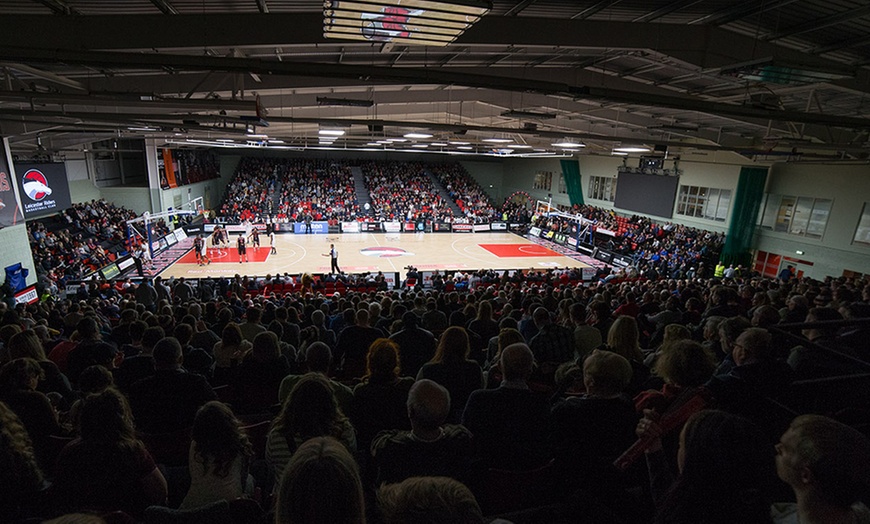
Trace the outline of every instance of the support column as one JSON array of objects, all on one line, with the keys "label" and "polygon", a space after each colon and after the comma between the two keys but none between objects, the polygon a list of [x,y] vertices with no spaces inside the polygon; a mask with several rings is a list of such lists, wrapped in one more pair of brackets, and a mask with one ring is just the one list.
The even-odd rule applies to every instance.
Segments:
[{"label": "support column", "polygon": [[150,209],[152,213],[160,212],[164,210],[165,206],[162,200],[162,191],[160,183],[160,176],[158,164],[158,155],[156,139],[145,139],[145,155],[148,181],[148,185],[150,196]]}]

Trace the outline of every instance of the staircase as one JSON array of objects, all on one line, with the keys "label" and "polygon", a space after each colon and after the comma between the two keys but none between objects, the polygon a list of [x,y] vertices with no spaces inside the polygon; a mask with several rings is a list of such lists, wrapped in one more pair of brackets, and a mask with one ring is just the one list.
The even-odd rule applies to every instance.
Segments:
[{"label": "staircase", "polygon": [[[265,208],[272,217],[278,213],[280,202],[280,197],[282,193],[282,183],[280,178],[278,175],[278,168],[276,167],[273,172],[273,177],[275,180],[274,190],[269,193],[267,198],[268,198]],[[271,210],[269,204],[269,203],[271,203]]]},{"label": "staircase", "polygon": [[451,197],[447,190],[433,173],[427,170],[425,173],[431,180],[438,193],[444,200],[453,213],[454,217],[464,217],[465,215],[459,207]]},{"label": "staircase", "polygon": [[[351,170],[354,180],[354,188],[357,201],[360,207],[361,213],[368,216],[374,216],[374,208],[371,201],[370,194],[365,185],[365,177],[360,166],[352,166]],[[369,206],[369,210],[365,212],[365,206],[368,202]]]}]

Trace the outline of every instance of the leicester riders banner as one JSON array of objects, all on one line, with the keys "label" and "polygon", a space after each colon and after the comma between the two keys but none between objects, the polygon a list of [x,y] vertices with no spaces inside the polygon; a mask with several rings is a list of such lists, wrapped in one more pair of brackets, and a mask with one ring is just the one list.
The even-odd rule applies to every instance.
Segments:
[{"label": "leicester riders banner", "polygon": [[9,171],[6,156],[5,148],[2,140],[0,140],[0,228],[8,227],[22,222],[23,218],[20,211],[16,200],[12,183],[12,177]]},{"label": "leicester riders banner", "polygon": [[29,219],[48,215],[60,212],[70,207],[71,203],[65,165],[61,163],[21,163],[15,165],[16,175],[22,205],[25,218]]}]

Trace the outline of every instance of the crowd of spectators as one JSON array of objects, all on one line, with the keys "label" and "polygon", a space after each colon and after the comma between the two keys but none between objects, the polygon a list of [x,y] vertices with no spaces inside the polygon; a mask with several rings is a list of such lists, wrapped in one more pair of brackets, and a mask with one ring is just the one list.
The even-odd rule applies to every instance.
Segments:
[{"label": "crowd of spectators", "polygon": [[134,212],[101,199],[73,205],[59,214],[51,217],[27,222],[27,232],[38,279],[41,289],[51,289],[56,292],[69,279],[79,279],[115,259],[118,253],[125,252],[126,221],[136,217]]},{"label": "crowd of spectators", "polygon": [[492,199],[488,193],[477,183],[459,163],[446,163],[444,164],[434,164],[427,167],[438,179],[447,191],[450,197],[460,209],[466,218],[474,222],[486,222],[494,220],[502,220],[504,210],[498,210],[494,207]]},{"label": "crowd of spectators", "polygon": [[[0,421],[4,516],[49,517],[62,513],[123,511],[138,520],[176,512],[227,512],[238,497],[255,499],[247,515],[273,511],[277,522],[322,522],[311,511],[338,522],[422,522],[484,522],[482,516],[526,509],[515,518],[523,522],[867,522],[870,487],[870,441],[855,428],[867,430],[866,408],[867,324],[831,325],[833,320],[870,318],[870,283],[865,279],[664,279],[584,284],[565,281],[551,271],[545,279],[494,281],[467,291],[407,290],[353,291],[329,297],[316,291],[250,294],[242,277],[224,282],[148,279],[125,288],[95,285],[72,300],[0,307]],[[822,379],[855,385],[853,394],[812,398],[805,393]],[[807,320],[800,330],[776,329],[781,323]],[[527,484],[505,484],[510,471]]]},{"label": "crowd of spectators", "polygon": [[161,188],[167,189],[220,178],[220,157],[211,151],[199,150],[172,149],[172,158],[176,164],[174,172],[175,184],[170,184],[165,175],[161,177]]},{"label": "crowd of spectators", "polygon": [[365,184],[370,194],[375,216],[381,220],[394,221],[415,221],[421,219],[448,221],[453,217],[452,211],[446,203],[432,180],[425,171],[428,166],[419,162],[375,161],[367,161],[361,165],[365,179]]},{"label": "crowd of spectators", "polygon": [[281,185],[281,196],[278,219],[303,220],[306,215],[310,216],[315,220],[350,221],[355,220],[361,211],[355,194],[353,177],[349,163],[332,160],[310,160],[288,159],[280,163],[279,170]]},{"label": "crowd of spectators", "polygon": [[355,195],[353,176],[349,164],[339,161],[315,159],[259,158],[245,157],[240,162],[233,180],[227,188],[226,200],[217,214],[231,220],[265,220],[269,218],[282,222],[312,220],[343,221],[355,220],[360,213],[360,208]]},{"label": "crowd of spectators", "polygon": [[660,224],[647,217],[638,216],[622,217],[613,211],[587,205],[573,207],[569,214],[584,218],[582,224],[576,220],[560,215],[535,215],[531,222],[545,231],[555,231],[575,238],[578,228],[584,229],[589,225],[585,235],[581,235],[581,241],[601,247],[613,252],[631,257],[638,273],[655,279],[659,276],[677,278],[713,276],[712,268],[719,259],[725,240],[725,234],[668,222]]}]

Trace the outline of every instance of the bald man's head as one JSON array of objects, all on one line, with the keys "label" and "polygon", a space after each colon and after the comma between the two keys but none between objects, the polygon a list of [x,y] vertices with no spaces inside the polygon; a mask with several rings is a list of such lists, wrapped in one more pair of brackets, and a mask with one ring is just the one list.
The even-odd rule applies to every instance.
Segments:
[{"label": "bald man's head", "polygon": [[408,414],[413,424],[421,429],[430,430],[438,428],[446,419],[450,410],[450,396],[448,391],[442,386],[431,380],[421,379],[410,388],[407,404]]}]

